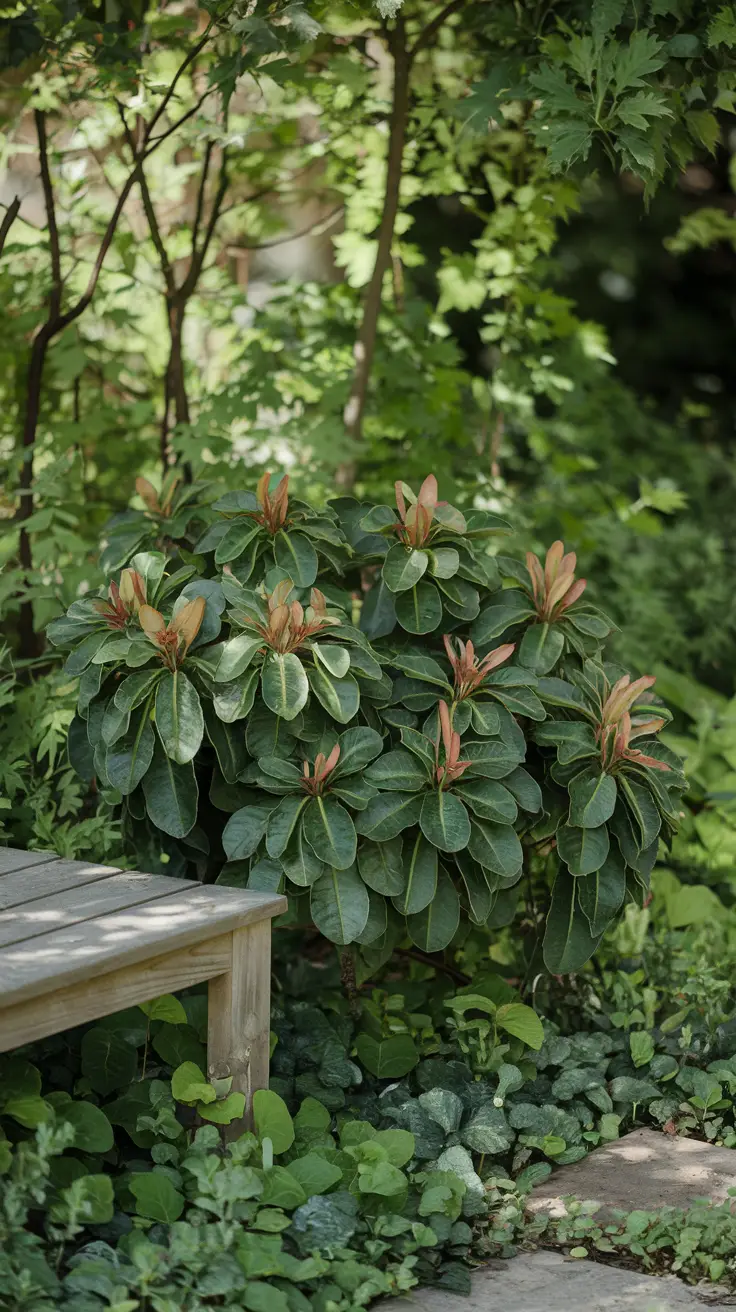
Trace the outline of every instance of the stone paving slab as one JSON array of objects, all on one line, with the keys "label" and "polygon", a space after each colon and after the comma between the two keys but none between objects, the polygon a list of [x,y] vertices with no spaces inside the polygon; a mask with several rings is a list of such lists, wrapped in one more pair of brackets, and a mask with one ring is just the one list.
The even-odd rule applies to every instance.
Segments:
[{"label": "stone paving slab", "polygon": [[674,1276],[660,1277],[648,1276],[586,1260],[570,1260],[554,1252],[538,1251],[478,1270],[473,1274],[471,1294],[467,1297],[449,1294],[443,1291],[422,1289],[403,1299],[381,1304],[386,1312],[473,1312],[734,1312],[736,1302],[720,1294],[715,1300],[697,1289],[687,1286]]},{"label": "stone paving slab", "polygon": [[605,1211],[642,1209],[649,1210],[665,1206],[686,1207],[696,1198],[707,1198],[717,1203],[725,1200],[729,1188],[736,1188],[736,1150],[711,1145],[694,1139],[672,1136],[650,1129],[637,1129],[617,1140],[598,1148],[579,1163],[560,1168],[535,1190],[529,1202],[529,1211],[547,1211],[553,1218],[564,1214],[563,1196],[573,1195],[581,1200],[600,1202]]}]

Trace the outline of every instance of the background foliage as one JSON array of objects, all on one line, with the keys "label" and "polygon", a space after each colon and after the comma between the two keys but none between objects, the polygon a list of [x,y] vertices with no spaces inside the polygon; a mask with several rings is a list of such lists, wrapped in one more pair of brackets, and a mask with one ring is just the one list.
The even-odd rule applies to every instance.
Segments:
[{"label": "background foliage", "polygon": [[[532,968],[548,873],[512,886],[490,934],[475,927],[446,946],[401,938],[388,971],[376,959],[341,981],[314,928],[279,932],[273,1099],[258,1135],[225,1152],[216,1129],[240,1109],[202,1075],[203,999],[165,1000],[4,1060],[0,1295],[16,1310],[150,1306],[213,1306],[348,1308],[427,1280],[462,1288],[467,1252],[509,1253],[533,1181],[639,1120],[733,1146],[734,669],[732,288],[735,256],[733,6],[685,0],[555,0],[551,5],[417,0],[350,4],[212,1],[200,7],[70,2],[7,6],[0,17],[0,304],[0,625],[0,837],[15,846],[181,873],[210,860],[200,834],[186,852],[156,825],[138,851],[117,792],[82,761],[77,679],[45,632],[73,606],[77,617],[137,553],[177,554],[178,591],[229,566],[217,501],[275,468],[289,470],[291,496],[318,507],[328,561],[336,523],[355,547],[356,505],[393,505],[397,477],[417,489],[429,472],[465,518],[503,517],[512,529],[483,559],[518,594],[522,557],[562,539],[584,568],[586,605],[611,617],[606,659],[635,676],[650,675],[675,717],[660,736],[688,779],[671,848],[650,838],[646,869],[589,967],[570,984]],[[731,1222],[720,1216],[642,1222],[641,1261],[679,1262],[682,1226],[700,1235],[686,1270],[721,1278]],[[327,601],[351,623],[387,591],[376,584],[378,557],[362,558],[363,574]],[[428,712],[374,705],[361,730],[400,735]],[[563,741],[526,716],[530,753],[550,766]],[[632,1244],[574,1216],[560,1242]],[[386,663],[392,639],[377,605],[369,640]],[[451,674],[438,638],[408,630],[409,638]],[[211,754],[228,749],[210,714]],[[521,1010],[526,1032],[502,1024]],[[166,734],[174,758],[190,749]]]}]

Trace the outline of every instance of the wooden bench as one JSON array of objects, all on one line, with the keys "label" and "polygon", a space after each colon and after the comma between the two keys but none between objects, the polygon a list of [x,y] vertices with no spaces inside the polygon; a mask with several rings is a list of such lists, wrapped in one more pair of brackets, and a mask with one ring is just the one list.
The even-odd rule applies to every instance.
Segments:
[{"label": "wooden bench", "polygon": [[250,1122],[253,1091],[268,1086],[270,1014],[270,919],[287,909],[284,897],[58,859],[55,855],[0,848],[0,1052],[198,983],[209,980],[208,1071],[211,1077],[233,1077],[233,1087],[246,1095],[245,1124]]}]

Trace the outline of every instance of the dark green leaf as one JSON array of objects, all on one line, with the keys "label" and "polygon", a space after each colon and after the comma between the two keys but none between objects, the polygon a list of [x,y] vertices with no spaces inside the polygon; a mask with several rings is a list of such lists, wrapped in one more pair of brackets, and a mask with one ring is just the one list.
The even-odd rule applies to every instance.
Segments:
[{"label": "dark green leaf", "polygon": [[198,787],[192,763],[178,765],[169,758],[160,744],[156,742],[151,766],[143,777],[142,783],[148,815],[154,825],[173,838],[184,838],[194,826],[197,817]]},{"label": "dark green leaf", "polygon": [[184,765],[193,760],[199,750],[204,732],[204,720],[200,700],[196,690],[181,670],[165,671],[157,687],[155,703],[155,718],[157,727],[167,755],[179,765]]},{"label": "dark green leaf", "polygon": [[310,588],[317,578],[318,562],[317,554],[314,547],[307,537],[297,532],[288,532],[280,530],[274,540],[274,558],[276,563],[298,588]]},{"label": "dark green leaf", "polygon": [[604,824],[612,815],[615,808],[617,795],[616,781],[612,776],[601,772],[596,767],[590,766],[574,777],[569,784],[570,805],[569,824],[585,828],[597,828]]},{"label": "dark green leaf", "polygon": [[438,875],[438,863],[437,850],[420,832],[414,839],[413,843],[405,848],[404,887],[399,895],[394,896],[394,904],[397,910],[406,915],[416,914],[425,908],[431,901],[435,894]]},{"label": "dark green leaf", "polygon": [[626,877],[625,864],[613,846],[607,858],[599,870],[578,880],[578,903],[588,920],[592,937],[599,937],[611,923],[619,911],[623,903],[626,891]]},{"label": "dark green leaf", "polygon": [[602,866],[609,852],[609,834],[605,823],[597,828],[589,828],[575,827],[569,824],[563,824],[557,831],[557,845],[559,854],[572,875],[579,876],[591,874]]},{"label": "dark green leaf", "polygon": [[280,654],[274,652],[267,656],[263,666],[261,681],[262,696],[266,705],[274,714],[287,721],[293,720],[306,704],[309,692],[309,685],[303,665],[295,653]]},{"label": "dark green leaf", "polygon": [[388,841],[378,842],[364,841],[359,847],[357,857],[359,872],[369,888],[385,896],[396,897],[402,893],[406,885],[407,875],[402,858],[402,840],[400,836]]},{"label": "dark green leaf", "polygon": [[420,826],[425,836],[432,845],[441,851],[449,853],[456,852],[467,846],[470,835],[470,820],[467,811],[461,799],[445,789],[425,794],[420,815]]},{"label": "dark green leaf", "polygon": [[560,866],[555,882],[550,910],[548,914],[543,947],[544,962],[550,972],[558,975],[578,971],[593,954],[598,946],[599,938],[592,936],[588,919],[580,907],[577,897],[577,880],[568,873],[564,866]]},{"label": "dark green leaf", "polygon": [[328,869],[311,888],[310,903],[312,917],[317,928],[333,942],[343,945],[353,942],[365,927],[369,912],[369,902],[368,891],[354,866],[343,870]]},{"label": "dark green leaf", "polygon": [[442,621],[442,600],[434,583],[423,581],[396,599],[396,616],[399,623],[405,631],[415,634],[424,634],[434,631]]},{"label": "dark green leaf", "polygon": [[439,870],[436,891],[432,901],[418,914],[407,916],[407,928],[412,941],[423,951],[430,953],[440,951],[450,943],[458,927],[460,909],[458,896],[452,880],[444,870]]},{"label": "dark green leaf", "polygon": [[302,821],[305,838],[318,857],[337,871],[342,871],[354,865],[356,854],[356,831],[352,820],[346,809],[337,801],[329,797],[315,797],[309,801]]},{"label": "dark green leaf", "polygon": [[398,542],[388,551],[383,564],[383,580],[392,593],[401,593],[414,587],[419,581],[427,569],[429,562],[429,558],[426,552],[406,547]]}]

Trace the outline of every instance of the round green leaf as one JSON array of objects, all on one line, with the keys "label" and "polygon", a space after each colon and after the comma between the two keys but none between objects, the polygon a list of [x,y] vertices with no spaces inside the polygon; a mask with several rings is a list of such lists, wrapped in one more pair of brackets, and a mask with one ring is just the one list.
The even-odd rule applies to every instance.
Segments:
[{"label": "round green leaf", "polygon": [[617,790],[615,778],[592,766],[585,769],[571,780],[569,787],[570,803],[569,824],[585,828],[597,828],[610,819],[615,808],[617,797]]},{"label": "round green leaf", "polygon": [[274,540],[274,557],[276,564],[298,588],[307,588],[313,585],[317,577],[318,563],[317,554],[314,547],[307,537],[297,532],[288,532],[280,530]]},{"label": "round green leaf", "polygon": [[148,816],[156,827],[175,838],[184,838],[194,826],[197,816],[198,789],[192,762],[182,766],[172,762],[158,742],[155,745],[152,764],[143,778],[143,788]]},{"label": "round green leaf", "polygon": [[369,1034],[360,1033],[356,1040],[356,1050],[359,1060],[371,1074],[380,1079],[399,1079],[409,1073],[419,1062],[419,1054],[413,1039],[409,1034],[394,1035],[380,1040]]},{"label": "round green leaf", "polygon": [[368,892],[355,867],[344,870],[330,869],[312,886],[310,899],[311,913],[317,929],[333,942],[343,945],[353,942],[366,926],[369,913],[369,899]]},{"label": "round green leaf", "polygon": [[319,666],[315,666],[309,673],[309,683],[317,699],[333,718],[342,724],[347,724],[357,713],[360,702],[360,689],[355,679],[349,674],[343,678],[336,678]]},{"label": "round green leaf", "polygon": [[392,593],[400,593],[414,587],[419,581],[427,569],[430,559],[425,551],[405,547],[402,543],[397,543],[388,551],[383,564],[383,580]]},{"label": "round green leaf", "polygon": [[81,1039],[81,1065],[83,1074],[95,1092],[106,1095],[131,1084],[136,1076],[138,1063],[137,1050],[120,1035],[101,1024],[88,1030]]},{"label": "round green leaf", "polygon": [[112,1125],[103,1111],[92,1103],[80,1101],[65,1104],[59,1108],[57,1114],[59,1119],[72,1125],[74,1132],[74,1147],[83,1152],[96,1153],[106,1153],[113,1147],[114,1139]]},{"label": "round green leaf", "polygon": [[442,600],[434,583],[423,581],[403,594],[396,599],[396,616],[399,623],[405,631],[415,634],[425,634],[435,631],[442,621]]},{"label": "round green leaf", "polygon": [[442,852],[456,852],[467,846],[470,835],[470,821],[467,810],[460,798],[444,790],[425,794],[420,815],[420,826],[427,840]]},{"label": "round green leaf", "polygon": [[440,951],[450,943],[459,925],[460,908],[458,896],[452,880],[445,871],[440,870],[435,895],[427,907],[416,915],[407,916],[407,928],[412,941],[422,950],[426,952]]},{"label": "round green leaf", "polygon": [[184,1197],[175,1187],[169,1178],[155,1170],[135,1176],[129,1182],[130,1190],[136,1200],[136,1211],[139,1216],[164,1223],[170,1223],[179,1219],[184,1209],[185,1201]]},{"label": "round green leaf", "polygon": [[557,831],[557,846],[559,855],[568,867],[571,875],[578,876],[588,875],[600,868],[608,856],[610,843],[607,826],[604,824],[597,828],[587,828],[577,827],[564,823]]},{"label": "round green leaf", "polygon": [[288,721],[293,720],[306,704],[309,692],[309,686],[304,667],[294,652],[285,654],[273,653],[266,658],[262,669],[261,684],[263,699],[267,707],[276,715]]},{"label": "round green leaf", "polygon": [[355,863],[357,841],[355,827],[347,810],[337,801],[328,796],[312,798],[307,807],[302,822],[305,838],[318,857],[336,870],[346,870]]}]

